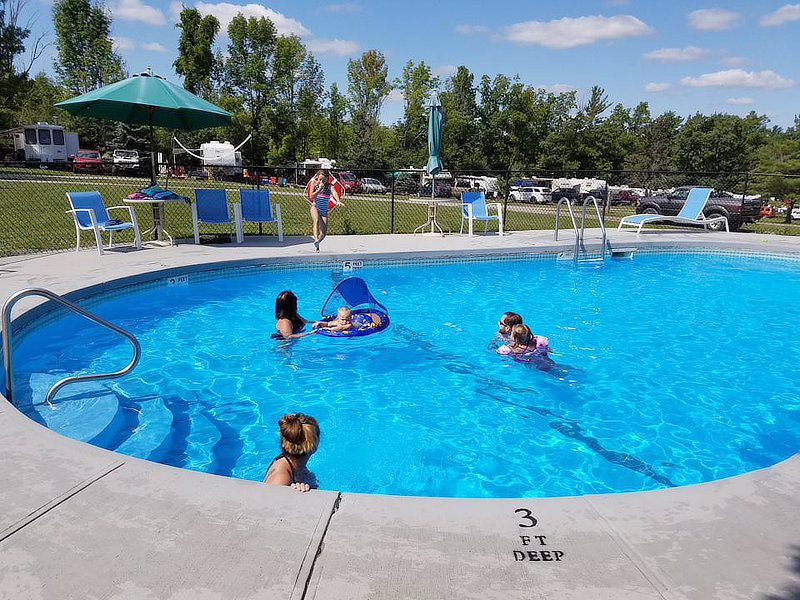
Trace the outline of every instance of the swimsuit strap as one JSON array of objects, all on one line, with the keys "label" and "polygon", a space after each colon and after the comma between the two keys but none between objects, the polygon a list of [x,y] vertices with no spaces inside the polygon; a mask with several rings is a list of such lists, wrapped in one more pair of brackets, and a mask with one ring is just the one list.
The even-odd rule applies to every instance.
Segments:
[{"label": "swimsuit strap", "polygon": [[292,464],[288,457],[285,453],[281,453],[273,459],[268,468],[267,473],[271,467],[275,462],[281,458],[284,458],[289,466],[291,477],[290,485],[296,483],[297,483],[295,476],[295,472]]}]

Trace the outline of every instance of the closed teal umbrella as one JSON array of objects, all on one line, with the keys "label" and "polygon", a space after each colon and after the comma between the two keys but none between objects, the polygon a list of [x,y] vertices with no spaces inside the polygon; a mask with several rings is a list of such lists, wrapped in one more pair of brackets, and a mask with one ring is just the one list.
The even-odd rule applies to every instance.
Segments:
[{"label": "closed teal umbrella", "polygon": [[[106,119],[132,124],[145,124],[151,127],[151,149],[154,142],[152,128],[158,126],[174,129],[190,130],[227,125],[231,123],[232,114],[174,84],[160,76],[152,74],[148,68],[148,71],[56,104],[54,105],[75,115]],[[153,180],[155,180],[154,150],[151,159]]]},{"label": "closed teal umbrella", "polygon": [[[426,169],[429,175],[435,175],[443,169],[443,165],[440,158],[443,123],[443,114],[441,102],[437,91],[433,90],[428,105],[429,109],[428,130],[428,141],[429,157]],[[432,192],[434,186],[432,181]]]}]

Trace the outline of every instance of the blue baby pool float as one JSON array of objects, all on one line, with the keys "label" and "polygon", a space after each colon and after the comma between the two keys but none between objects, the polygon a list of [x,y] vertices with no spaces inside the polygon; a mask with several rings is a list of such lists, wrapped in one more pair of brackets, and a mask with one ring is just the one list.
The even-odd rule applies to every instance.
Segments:
[{"label": "blue baby pool float", "polygon": [[323,328],[314,329],[317,334],[332,337],[361,337],[385,330],[389,326],[390,322],[387,308],[375,299],[364,280],[358,277],[349,277],[340,282],[332,291],[321,310],[322,321],[329,322],[337,319],[337,311],[340,306],[348,306],[351,310],[351,317],[352,327],[342,331],[333,331]]}]

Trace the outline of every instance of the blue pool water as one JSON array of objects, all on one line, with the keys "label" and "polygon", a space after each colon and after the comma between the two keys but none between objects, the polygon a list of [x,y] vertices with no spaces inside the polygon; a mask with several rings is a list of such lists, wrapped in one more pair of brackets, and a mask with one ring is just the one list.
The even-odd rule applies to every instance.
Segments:
[{"label": "blue pool water", "polygon": [[[56,411],[40,405],[47,388],[59,375],[117,369],[131,357],[128,344],[74,316],[64,317],[25,337],[15,357],[21,409],[67,435],[135,456],[200,471],[259,480],[278,451],[277,420],[285,411],[303,411],[318,418],[322,429],[321,447],[309,464],[323,488],[372,493],[468,497],[551,496],[641,490],[713,480],[773,464],[800,448],[800,396],[797,392],[800,263],[718,254],[644,254],[588,268],[551,260],[533,260],[367,267],[358,273],[390,311],[392,324],[386,332],[359,339],[309,337],[289,343],[272,340],[274,296],[288,287],[300,297],[300,314],[313,319],[342,273],[333,269],[264,271],[180,286],[150,288],[99,303],[92,310],[132,331],[140,340],[144,356],[134,372],[122,379],[65,388],[58,394]],[[496,355],[486,347],[503,310],[520,311],[535,333],[548,335],[560,368],[547,373]]]}]

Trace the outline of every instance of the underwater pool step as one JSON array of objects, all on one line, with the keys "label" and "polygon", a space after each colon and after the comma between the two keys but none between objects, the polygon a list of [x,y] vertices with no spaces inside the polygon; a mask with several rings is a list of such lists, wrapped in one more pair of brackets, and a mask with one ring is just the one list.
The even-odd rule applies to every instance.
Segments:
[{"label": "underwater pool step", "polygon": [[[137,426],[123,442],[112,450],[132,456],[159,462],[170,447],[170,437],[173,424],[173,414],[166,406],[162,398],[157,397],[141,401],[136,408],[139,413]],[[124,410],[134,410],[131,406]]]},{"label": "underwater pool step", "polygon": [[63,435],[99,446],[104,447],[115,437],[124,424],[125,418],[120,405],[119,397],[110,386],[108,382],[92,381],[74,383],[63,389],[54,397],[53,408],[44,403],[45,396],[54,383],[62,378],[65,374],[31,373],[28,379],[29,386],[18,386],[23,389],[16,390],[15,398],[17,408],[33,420]]},{"label": "underwater pool step", "polygon": [[214,448],[221,438],[222,434],[219,428],[206,416],[201,412],[194,412],[190,418],[190,430],[187,440],[188,444],[186,454],[186,466],[193,469],[206,471],[214,461]]}]

